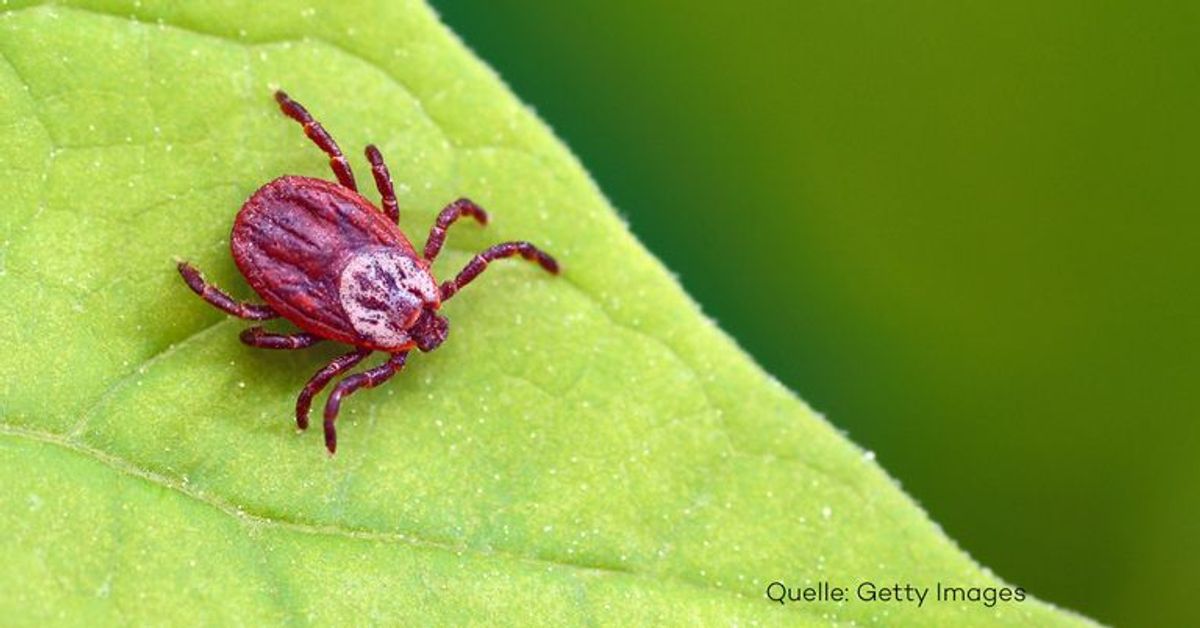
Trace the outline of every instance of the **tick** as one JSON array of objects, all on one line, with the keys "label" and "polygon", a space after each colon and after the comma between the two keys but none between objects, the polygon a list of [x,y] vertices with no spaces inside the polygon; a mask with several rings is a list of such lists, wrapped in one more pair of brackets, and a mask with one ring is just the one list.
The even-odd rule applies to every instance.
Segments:
[{"label": "tick", "polygon": [[499,243],[475,255],[454,279],[438,284],[430,268],[443,246],[447,229],[464,215],[486,225],[489,214],[466,197],[448,204],[438,215],[419,256],[399,225],[399,209],[389,172],[380,151],[372,144],[364,149],[383,205],[379,209],[359,193],[353,172],[335,140],[306,109],[280,90],[274,95],[283,113],[302,125],[306,136],[329,156],[329,163],[338,183],[300,176],[282,176],[259,188],[242,206],[233,225],[230,243],[236,267],[266,304],[240,302],[208,281],[193,265],[181,260],[177,268],[187,285],[205,301],[225,312],[247,320],[287,319],[303,331],[287,334],[271,333],[256,325],[239,334],[244,344],[265,349],[296,350],[327,340],[352,345],[355,349],[332,360],[313,375],[299,394],[294,412],[298,428],[306,430],[312,400],[324,387],[378,350],[390,354],[384,364],[341,379],[328,397],[324,409],[325,446],[332,455],[337,449],[336,423],[343,399],[357,390],[381,385],[402,370],[413,347],[429,353],[447,340],[449,321],[437,312],[442,304],[481,274],[492,260],[520,255],[556,275],[560,267],[553,258],[526,241]]}]

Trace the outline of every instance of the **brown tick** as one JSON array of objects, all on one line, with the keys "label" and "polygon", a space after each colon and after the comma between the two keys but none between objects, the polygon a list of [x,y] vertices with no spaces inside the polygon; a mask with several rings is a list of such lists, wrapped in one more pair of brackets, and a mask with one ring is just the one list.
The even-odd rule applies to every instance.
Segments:
[{"label": "brown tick", "polygon": [[306,429],[312,398],[332,380],[355,366],[375,350],[389,353],[389,359],[381,365],[341,379],[327,399],[324,411],[325,442],[330,454],[337,450],[336,422],[342,399],[363,387],[370,388],[386,382],[403,368],[412,347],[428,353],[442,344],[448,335],[448,320],[437,312],[441,305],[478,276],[492,260],[519,255],[552,273],[558,273],[557,261],[526,241],[500,243],[479,253],[452,279],[438,285],[429,268],[443,246],[447,228],[464,215],[486,225],[488,213],[468,199],[460,199],[443,208],[431,229],[421,256],[398,226],[399,210],[390,175],[378,148],[370,144],[365,149],[383,205],[380,210],[358,193],[353,172],[333,137],[300,105],[280,90],[274,95],[283,113],[303,125],[305,134],[330,157],[330,166],[339,183],[298,176],[283,176],[260,187],[244,204],[236,217],[231,236],[231,251],[238,269],[266,304],[238,302],[209,282],[188,262],[180,262],[177,267],[190,289],[217,308],[246,320],[287,319],[304,331],[290,334],[273,334],[257,326],[244,330],[239,338],[248,345],[268,349],[302,349],[326,339],[355,346],[354,350],[332,360],[308,381],[296,401],[296,419],[299,429]]}]

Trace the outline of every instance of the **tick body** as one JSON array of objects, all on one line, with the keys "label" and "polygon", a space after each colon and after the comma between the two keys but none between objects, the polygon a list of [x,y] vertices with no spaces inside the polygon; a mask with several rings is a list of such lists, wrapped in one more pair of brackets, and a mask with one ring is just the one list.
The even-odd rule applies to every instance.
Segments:
[{"label": "tick body", "polygon": [[305,109],[282,92],[275,93],[282,112],[302,124],[306,135],[328,155],[337,183],[300,176],[283,176],[262,186],[246,201],[235,219],[230,242],[235,264],[264,304],[238,302],[209,282],[188,262],[180,262],[177,268],[190,288],[215,307],[247,320],[287,319],[303,331],[290,334],[269,333],[257,326],[244,330],[239,338],[248,345],[269,349],[302,349],[327,340],[355,347],[318,371],[303,388],[296,403],[296,425],[306,430],[312,398],[333,380],[343,375],[376,350],[390,354],[384,364],[341,379],[328,397],[324,411],[325,442],[330,453],[337,451],[336,423],[342,399],[360,388],[378,386],[402,370],[410,350],[433,351],[445,341],[449,329],[447,319],[438,313],[441,305],[478,276],[495,259],[520,255],[552,273],[558,273],[557,261],[528,242],[505,242],[478,253],[453,279],[439,284],[429,268],[441,249],[448,227],[464,215],[486,225],[488,214],[468,199],[460,199],[443,208],[429,233],[423,252],[419,254],[398,226],[399,212],[390,177],[381,153],[372,145],[365,149],[382,202],[379,209],[358,193],[353,173],[335,141]]}]

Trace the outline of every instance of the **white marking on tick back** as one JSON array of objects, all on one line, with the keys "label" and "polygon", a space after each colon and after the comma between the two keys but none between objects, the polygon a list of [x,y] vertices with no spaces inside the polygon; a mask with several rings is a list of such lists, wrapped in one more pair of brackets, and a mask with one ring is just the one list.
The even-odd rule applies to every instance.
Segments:
[{"label": "white marking on tick back", "polygon": [[355,253],[343,269],[339,279],[339,297],[342,306],[356,332],[383,347],[400,347],[412,341],[406,331],[415,323],[425,303],[436,302],[438,291],[431,275],[408,256],[389,248],[368,248]]}]

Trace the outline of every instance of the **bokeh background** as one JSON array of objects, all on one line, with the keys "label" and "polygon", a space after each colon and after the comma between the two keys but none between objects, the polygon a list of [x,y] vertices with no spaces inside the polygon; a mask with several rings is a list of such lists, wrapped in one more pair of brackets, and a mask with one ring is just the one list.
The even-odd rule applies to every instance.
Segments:
[{"label": "bokeh background", "polygon": [[749,0],[734,3],[609,0],[602,2],[434,0],[444,19],[569,143],[643,241],[679,275],[689,291],[759,362],[867,448],[968,552],[1011,582],[1105,622],[1129,625],[1185,625],[1196,619],[1196,572],[1200,564],[1200,193],[1200,6],[1193,2],[800,2]]}]

